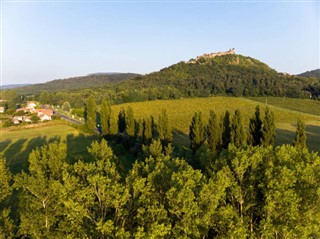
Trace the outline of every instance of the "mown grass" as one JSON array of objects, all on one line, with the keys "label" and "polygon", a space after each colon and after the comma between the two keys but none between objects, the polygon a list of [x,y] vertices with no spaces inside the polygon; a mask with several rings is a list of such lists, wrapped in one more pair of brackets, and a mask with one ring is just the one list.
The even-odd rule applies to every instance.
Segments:
[{"label": "mown grass", "polygon": [[0,158],[6,158],[11,170],[14,172],[18,172],[22,169],[26,169],[27,159],[31,151],[37,147],[39,147],[55,141],[63,141],[67,143],[67,147],[68,159],[72,160],[77,157],[87,157],[87,147],[91,144],[92,140],[98,138],[95,136],[89,136],[81,133],[76,129],[62,122],[58,123],[52,123],[40,125],[36,125],[32,127],[13,127],[2,129],[0,129]]},{"label": "mown grass", "polygon": [[[246,126],[249,124],[249,120],[253,115],[255,111],[255,107],[259,105],[263,117],[266,104],[261,102],[245,98],[225,97],[211,97],[209,98],[193,98],[174,100],[161,100],[144,102],[130,103],[112,106],[112,110],[117,114],[121,108],[126,109],[129,105],[133,108],[136,119],[143,118],[152,115],[157,119],[162,108],[166,108],[172,126],[176,132],[174,138],[179,144],[188,145],[188,139],[189,127],[192,118],[195,112],[202,112],[204,120],[207,121],[210,110],[214,110],[219,117],[222,116],[227,109],[232,115],[236,109],[240,109]],[[308,145],[310,149],[320,151],[320,137],[317,133],[320,129],[320,116],[308,114],[301,112],[295,111],[268,104],[270,109],[275,113],[275,118],[277,130],[276,144],[291,144],[294,138],[295,132],[295,126],[297,118],[299,117],[308,125]],[[305,108],[309,108],[313,107],[314,101],[303,101]]]}]

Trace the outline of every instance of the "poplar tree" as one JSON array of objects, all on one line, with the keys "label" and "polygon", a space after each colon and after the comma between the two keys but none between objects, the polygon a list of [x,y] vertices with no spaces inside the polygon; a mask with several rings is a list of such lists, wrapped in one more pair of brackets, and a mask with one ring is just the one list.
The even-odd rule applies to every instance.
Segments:
[{"label": "poplar tree", "polygon": [[246,143],[246,134],[244,129],[243,122],[240,110],[237,109],[232,119],[231,131],[230,136],[231,140],[230,140],[232,144],[233,144],[237,147],[239,147]]},{"label": "poplar tree", "polygon": [[204,125],[201,112],[196,112],[192,119],[191,125],[190,126],[190,130],[189,137],[191,141],[190,146],[190,147],[194,154],[199,148],[205,140],[204,135]]},{"label": "poplar tree", "polygon": [[172,132],[171,127],[169,121],[168,115],[167,114],[166,109],[162,109],[160,114],[157,126],[157,130],[159,137],[160,140],[164,148],[165,147],[172,141]]},{"label": "poplar tree", "polygon": [[133,108],[129,106],[127,109],[127,110],[125,114],[125,123],[126,133],[129,137],[133,138],[135,135],[135,122],[134,117]]},{"label": "poplar tree", "polygon": [[224,149],[227,149],[230,143],[231,132],[230,119],[230,114],[228,110],[227,110],[223,118],[223,124],[222,141],[222,145]]},{"label": "poplar tree", "polygon": [[89,131],[94,132],[95,132],[96,126],[96,104],[95,100],[93,96],[90,96],[88,100],[87,107],[87,127]]},{"label": "poplar tree", "polygon": [[268,109],[270,108],[268,107],[266,107],[265,112],[265,117],[263,121],[262,128],[262,135],[261,144],[265,147],[267,147],[271,145],[273,146],[275,141],[275,130],[274,113]]},{"label": "poplar tree", "polygon": [[112,135],[116,135],[118,132],[118,122],[116,118],[116,117],[112,111],[109,118],[109,122],[108,122],[110,134],[112,137]]},{"label": "poplar tree", "polygon": [[302,150],[306,148],[306,129],[305,124],[299,117],[297,120],[297,126],[295,138],[293,142],[294,147],[295,147],[300,150]]},{"label": "poplar tree", "polygon": [[100,113],[101,117],[101,121],[102,133],[104,135],[108,135],[110,134],[110,130],[109,119],[110,121],[111,108],[109,102],[108,102],[104,99],[103,98],[101,105]]},{"label": "poplar tree", "polygon": [[120,133],[124,133],[124,132],[126,128],[125,112],[126,111],[122,108],[121,108],[118,115],[118,129]]},{"label": "poplar tree", "polygon": [[249,144],[254,145],[252,146],[257,146],[261,144],[262,134],[262,122],[260,114],[260,109],[258,105],[256,106],[255,115],[250,119],[249,128],[249,135],[248,140]]},{"label": "poplar tree", "polygon": [[213,154],[218,154],[221,149],[221,144],[222,138],[220,125],[218,123],[217,117],[214,111],[211,110],[210,113],[207,127],[206,128],[206,133],[208,146],[210,150]]},{"label": "poplar tree", "polygon": [[152,119],[151,117],[147,117],[147,118],[143,120],[143,128],[142,137],[143,137],[142,141],[144,145],[150,145],[152,138],[153,134],[152,136]]}]

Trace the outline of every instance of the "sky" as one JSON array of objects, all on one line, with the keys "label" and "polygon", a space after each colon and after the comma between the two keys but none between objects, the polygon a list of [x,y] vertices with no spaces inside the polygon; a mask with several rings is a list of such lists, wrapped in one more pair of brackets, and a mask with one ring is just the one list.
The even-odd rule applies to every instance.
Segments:
[{"label": "sky", "polygon": [[183,60],[188,60],[204,53],[219,52],[235,48],[237,54],[253,57],[267,64],[278,71],[296,74],[320,68],[320,1],[227,1],[160,1],[72,1],[22,1],[1,0],[1,85],[14,84],[37,83],[100,72],[130,72],[143,74],[153,72]]}]

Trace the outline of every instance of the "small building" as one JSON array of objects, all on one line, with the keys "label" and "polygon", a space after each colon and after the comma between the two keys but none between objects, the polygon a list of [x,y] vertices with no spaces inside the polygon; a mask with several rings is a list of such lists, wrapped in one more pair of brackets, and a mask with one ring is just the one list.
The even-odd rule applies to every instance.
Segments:
[{"label": "small building", "polygon": [[34,102],[28,102],[26,108],[27,110],[31,110],[35,109],[36,105]]},{"label": "small building", "polygon": [[4,111],[4,107],[0,107],[0,113],[4,113],[5,109]]},{"label": "small building", "polygon": [[45,109],[37,109],[36,112],[37,110],[37,114],[41,121],[52,120],[51,116],[53,115],[53,110]]}]

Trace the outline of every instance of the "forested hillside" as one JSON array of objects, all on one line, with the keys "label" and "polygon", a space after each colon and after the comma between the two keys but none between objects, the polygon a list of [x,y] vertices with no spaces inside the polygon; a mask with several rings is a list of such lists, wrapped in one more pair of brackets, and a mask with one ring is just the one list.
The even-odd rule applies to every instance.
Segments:
[{"label": "forested hillside", "polygon": [[138,76],[138,74],[128,73],[109,73],[111,74],[105,73],[107,74],[92,74],[85,76],[76,77],[65,79],[61,79],[55,80],[40,84],[35,84],[23,87],[16,89],[18,94],[36,94],[40,93],[44,91],[53,92],[65,91],[81,89],[89,88],[94,87],[99,87],[109,83],[119,82],[128,80]]},{"label": "forested hillside", "polygon": [[308,71],[300,74],[297,76],[307,77],[311,77],[320,78],[320,69],[315,69],[317,70]]}]

